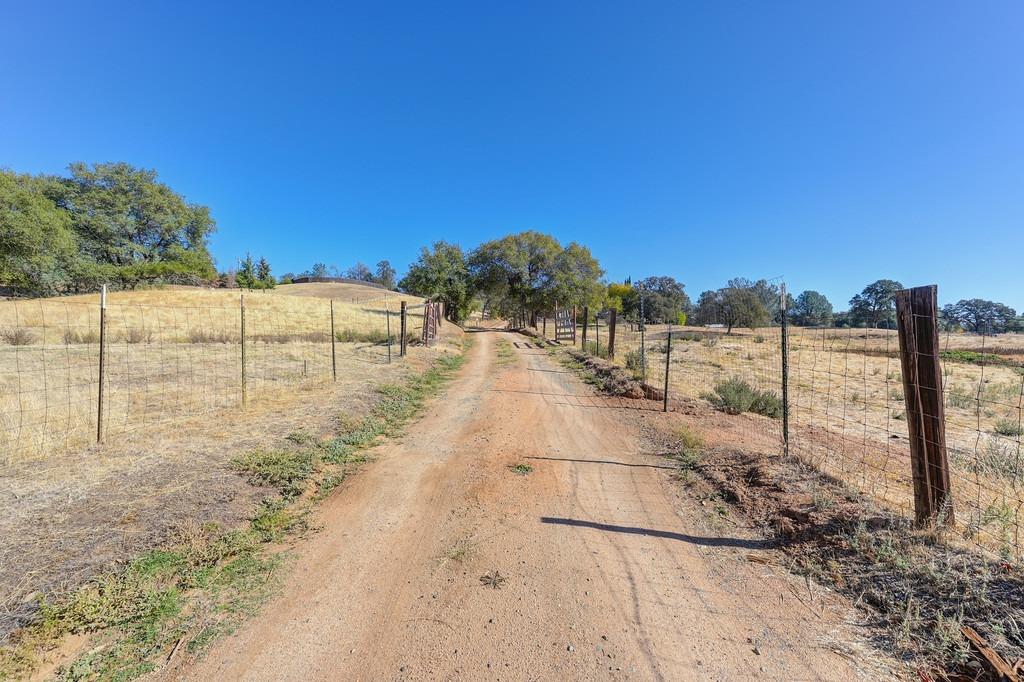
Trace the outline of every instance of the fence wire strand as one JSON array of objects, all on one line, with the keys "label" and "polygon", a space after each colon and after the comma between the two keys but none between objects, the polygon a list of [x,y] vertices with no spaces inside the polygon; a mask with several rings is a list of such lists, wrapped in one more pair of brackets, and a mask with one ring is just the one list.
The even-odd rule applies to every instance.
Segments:
[{"label": "fence wire strand", "polygon": [[[118,302],[108,301],[105,319],[103,434],[107,439],[241,403],[242,371],[241,303],[206,305]],[[0,301],[0,462],[11,463],[88,445],[96,440],[100,374],[100,307],[98,301],[54,299]],[[399,295],[335,301],[334,340],[333,345],[330,300],[308,297],[246,295],[245,374],[249,397],[289,389],[298,383],[331,381],[336,362],[342,362],[344,371],[358,371],[359,363],[381,364],[398,357]],[[424,307],[410,308],[407,325],[409,345],[420,345]]]},{"label": "fence wire strand", "polygon": [[[804,328],[789,326],[789,357],[790,453],[906,517],[914,519],[914,493],[908,420],[934,418],[907,408],[898,334],[895,330],[852,328]],[[1024,505],[1021,443],[1024,432],[1024,339],[1018,334],[991,336],[945,331],[933,359],[941,365],[944,445],[923,434],[923,443],[943,446],[948,460],[955,535],[1008,560],[1022,561],[1021,515]],[[721,406],[720,393],[730,390],[729,382],[744,382],[751,390],[779,398],[782,392],[782,329],[776,326],[757,329],[673,327],[669,375],[670,406],[693,400]],[[657,391],[664,385],[667,324],[640,324],[621,315],[617,319],[614,362]],[[761,414],[746,412],[735,417],[738,431],[767,437],[766,444],[782,449],[781,409],[768,408]],[[582,345],[582,319],[578,322],[576,346],[607,359],[608,315],[589,318],[586,345]],[[537,328],[547,324],[549,338],[555,339],[553,314],[540,317]],[[911,380],[906,386],[926,396],[937,389]],[[929,354],[917,350],[919,360]]]}]

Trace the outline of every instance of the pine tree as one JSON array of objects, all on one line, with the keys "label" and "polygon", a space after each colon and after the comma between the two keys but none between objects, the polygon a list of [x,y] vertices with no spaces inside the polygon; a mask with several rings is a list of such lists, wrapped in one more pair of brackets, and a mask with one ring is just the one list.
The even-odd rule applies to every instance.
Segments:
[{"label": "pine tree", "polygon": [[257,281],[255,267],[251,255],[247,254],[245,260],[241,262],[239,270],[236,276],[237,285],[241,288],[252,290],[257,287]]},{"label": "pine tree", "polygon": [[269,262],[263,257],[261,257],[256,268],[256,277],[258,281],[258,287],[266,289],[274,288],[276,285],[276,281],[271,273],[271,268]]}]

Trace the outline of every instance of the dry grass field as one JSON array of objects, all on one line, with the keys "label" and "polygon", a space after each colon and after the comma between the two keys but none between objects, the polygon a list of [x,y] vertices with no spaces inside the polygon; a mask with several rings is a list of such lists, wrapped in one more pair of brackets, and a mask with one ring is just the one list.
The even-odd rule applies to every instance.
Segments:
[{"label": "dry grass field", "polygon": [[[105,438],[225,407],[238,406],[242,399],[242,294],[237,290],[172,287],[132,292],[112,292],[107,301],[102,425]],[[45,457],[95,442],[99,417],[100,325],[98,294],[57,298],[0,301],[0,460],[8,464],[19,460]],[[359,285],[319,283],[283,286],[276,290],[245,293],[245,386],[248,400],[289,390],[295,383],[331,380],[335,374],[356,374],[388,361],[388,324],[397,349],[400,300],[413,307],[423,300]],[[417,337],[422,324],[422,309],[411,308],[407,333]],[[333,357],[331,302],[333,298]]]},{"label": "dry grass field", "polygon": [[[791,450],[818,468],[911,516],[913,503],[908,434],[896,331],[853,329],[794,329],[790,333]],[[1024,551],[1021,523],[1024,515],[1024,467],[1021,463],[1024,397],[1024,335],[1008,334],[991,337],[949,332],[941,337],[947,438],[957,527],[963,536],[1019,561]],[[738,329],[727,335],[721,330],[677,326],[674,330],[669,380],[671,399],[705,399],[723,380],[739,379],[758,389],[781,395],[782,372],[780,328]],[[651,326],[645,333],[647,383],[660,388],[664,384],[666,326]],[[616,341],[616,362],[642,372],[639,363],[640,333],[620,323]],[[782,441],[781,420],[757,416],[751,424]],[[607,328],[600,329],[602,354],[606,352]],[[590,326],[588,344],[594,344],[594,326]]]}]

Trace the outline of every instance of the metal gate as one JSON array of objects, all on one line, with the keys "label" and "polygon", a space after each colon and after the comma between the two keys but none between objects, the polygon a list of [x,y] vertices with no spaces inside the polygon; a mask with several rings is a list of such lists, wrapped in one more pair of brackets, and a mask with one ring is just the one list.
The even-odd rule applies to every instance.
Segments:
[{"label": "metal gate", "polygon": [[429,346],[431,341],[437,339],[437,331],[440,315],[440,302],[426,302],[424,305],[424,315],[422,333],[422,341],[425,346]]},{"label": "metal gate", "polygon": [[555,309],[555,341],[570,341],[575,345],[576,337],[576,310],[575,307],[572,308]]}]

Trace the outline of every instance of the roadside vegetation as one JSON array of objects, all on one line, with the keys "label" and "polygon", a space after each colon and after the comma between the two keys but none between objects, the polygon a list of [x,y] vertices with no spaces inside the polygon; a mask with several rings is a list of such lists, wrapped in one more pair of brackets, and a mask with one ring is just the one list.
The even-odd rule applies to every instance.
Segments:
[{"label": "roadside vegetation", "polygon": [[68,635],[90,635],[88,649],[72,655],[53,675],[60,680],[103,679],[131,680],[172,663],[178,656],[199,654],[216,638],[235,629],[275,592],[288,565],[288,551],[279,545],[307,530],[309,513],[359,465],[366,461],[366,450],[384,438],[398,435],[423,407],[424,402],[443,388],[463,362],[463,355],[448,355],[436,360],[428,370],[402,383],[379,386],[377,399],[367,414],[356,420],[339,417],[337,433],[326,438],[300,432],[289,434],[279,446],[248,452],[232,460],[231,466],[255,485],[270,491],[243,528],[223,528],[215,525],[185,526],[162,547],[129,561],[123,569],[104,574],[60,600],[41,602],[37,622],[17,632],[0,652],[0,680],[25,677],[38,667],[41,654],[56,649]]},{"label": "roadside vegetation", "polygon": [[707,393],[702,396],[717,408],[729,414],[737,415],[746,412],[750,412],[777,419],[782,417],[782,403],[778,395],[771,391],[757,389],[741,379],[732,378],[718,383],[713,393]]},{"label": "roadside vegetation", "polygon": [[1024,579],[1009,562],[988,557],[960,544],[956,537],[914,529],[906,519],[891,513],[849,487],[794,458],[722,446],[706,446],[689,426],[691,419],[707,420],[705,413],[675,419],[670,427],[649,430],[648,436],[679,465],[677,480],[729,505],[756,523],[784,554],[785,567],[843,594],[864,610],[883,643],[927,679],[948,679],[943,675],[964,674],[970,679],[987,679],[961,628],[968,625],[979,633],[1010,662],[1024,655]]}]

